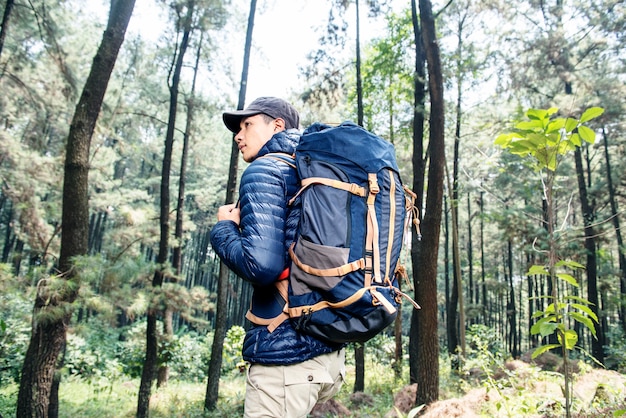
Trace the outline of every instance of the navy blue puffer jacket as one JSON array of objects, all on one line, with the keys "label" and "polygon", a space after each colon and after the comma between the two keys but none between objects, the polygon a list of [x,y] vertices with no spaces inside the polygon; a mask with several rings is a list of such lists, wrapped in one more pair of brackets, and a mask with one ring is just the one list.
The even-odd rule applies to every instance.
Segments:
[{"label": "navy blue puffer jacket", "polygon": [[[296,171],[285,162],[272,157],[258,158],[270,153],[281,153],[294,154],[300,135],[296,130],[288,130],[274,135],[261,149],[257,157],[245,170],[241,179],[239,192],[241,216],[240,225],[228,220],[218,222],[211,231],[211,245],[223,262],[241,278],[250,282],[254,287],[251,310],[255,316],[267,319],[274,318],[280,314],[285,303],[274,285],[277,279],[290,262],[287,250],[296,235],[300,210],[299,205],[289,206],[288,201],[299,189]],[[322,354],[337,350],[340,346],[329,345],[305,334],[296,331],[288,319],[270,334],[266,326],[253,326],[246,334],[243,351],[244,360],[254,363],[269,364],[291,364],[301,362]]]}]

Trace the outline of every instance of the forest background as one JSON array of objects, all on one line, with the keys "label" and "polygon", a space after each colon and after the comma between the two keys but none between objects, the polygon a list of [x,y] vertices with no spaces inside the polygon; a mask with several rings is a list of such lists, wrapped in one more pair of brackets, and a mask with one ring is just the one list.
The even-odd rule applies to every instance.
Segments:
[{"label": "forest background", "polygon": [[[354,120],[395,144],[404,182],[418,189],[425,237],[403,256],[422,312],[405,307],[395,327],[377,339],[353,350],[354,392],[367,391],[362,370],[382,366],[394,389],[419,381],[416,404],[430,403],[450,393],[438,369],[454,370],[456,394],[462,393],[469,375],[491,385],[494,368],[509,359],[525,359],[540,344],[557,343],[556,336],[533,332],[539,313],[550,310],[546,297],[556,289],[587,302],[598,319],[592,328],[573,317],[569,324],[579,338],[571,355],[584,364],[623,372],[626,359],[626,261],[621,230],[624,200],[624,108],[626,97],[626,6],[623,1],[469,1],[431,2],[370,1],[363,3],[346,1],[279,2],[199,0],[139,2],[127,11],[130,22],[99,108],[88,154],[88,202],[85,252],[64,260],[64,192],[73,126],[99,44],[106,41],[108,13],[135,2],[63,0],[6,1],[0,40],[0,179],[0,415],[29,410],[28,416],[69,416],[67,394],[77,381],[110,402],[113,389],[128,379],[138,400],[131,413],[147,417],[154,380],[161,389],[170,381],[207,383],[202,409],[241,408],[240,399],[217,398],[218,383],[238,381],[240,345],[251,288],[222,269],[207,240],[218,207],[234,197],[233,182],[246,165],[231,158],[232,138],[221,122],[221,113],[264,95],[281,95],[301,109],[302,124]],[[604,114],[588,123],[597,141],[584,141],[557,166],[553,199],[546,198],[542,172],[493,144],[496,137],[524,117],[525,109],[557,107],[561,116],[579,118],[586,108],[603,107]],[[548,202],[552,204],[558,257],[586,267],[572,272],[573,283],[529,273],[531,265],[548,265]],[[434,298],[420,270],[420,257],[435,254]],[[432,157],[445,137],[445,167],[435,181],[425,176],[440,164]],[[37,338],[59,348],[59,357],[36,357]],[[251,9],[257,11],[249,57],[244,53]],[[419,42],[430,17],[437,30],[435,42]],[[434,106],[437,76],[441,77],[445,106]],[[606,406],[582,401],[574,406],[582,412]],[[427,193],[438,199],[442,210],[428,211]],[[528,416],[541,410],[541,404],[523,404]],[[48,324],[60,324],[62,338],[45,340],[56,334]],[[426,52],[436,44],[441,66]],[[621,391],[612,403],[613,409],[623,409]]]}]

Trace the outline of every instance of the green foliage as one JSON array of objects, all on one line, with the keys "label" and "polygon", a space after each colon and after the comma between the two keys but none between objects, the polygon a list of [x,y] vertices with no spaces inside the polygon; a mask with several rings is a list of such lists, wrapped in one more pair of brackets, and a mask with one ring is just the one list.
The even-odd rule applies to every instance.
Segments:
[{"label": "green foliage", "polygon": [[9,264],[0,264],[0,311],[3,315],[0,319],[0,387],[13,382],[18,382],[24,357],[29,341],[32,306],[29,292],[25,292],[19,280],[12,275]]},{"label": "green foliage", "polygon": [[482,366],[486,361],[490,362],[494,360],[500,362],[506,357],[506,349],[497,331],[493,328],[480,324],[473,324],[468,327],[466,334],[466,341],[467,345],[466,356],[466,362],[465,367],[472,367],[472,363],[476,362]]},{"label": "green foliage", "polygon": [[168,363],[171,377],[179,381],[192,382],[201,382],[206,381],[210,354],[210,345],[212,341],[212,334],[204,335],[188,330],[182,330],[174,336],[170,355],[171,359]]},{"label": "green foliage", "polygon": [[245,335],[245,331],[243,327],[239,326],[232,326],[227,332],[223,345],[222,375],[232,373],[233,371],[240,372],[246,367],[242,357],[243,342]]},{"label": "green foliage", "polygon": [[583,124],[601,115],[604,110],[598,107],[593,107],[586,110],[579,119],[559,117],[553,117],[560,109],[552,107],[546,110],[542,109],[530,109],[525,113],[529,120],[517,122],[514,131],[500,135],[495,139],[495,144],[507,149],[513,154],[523,157],[530,156],[535,160],[537,169],[546,169],[550,171],[556,171],[560,158],[582,144],[581,139],[591,144],[595,143],[595,132]]},{"label": "green foliage", "polygon": [[571,371],[568,366],[568,352],[576,347],[578,340],[578,332],[570,327],[572,322],[578,322],[591,331],[595,337],[596,332],[593,321],[598,322],[597,315],[588,307],[592,304],[586,299],[576,296],[560,295],[558,280],[564,282],[564,287],[578,287],[577,279],[562,268],[575,269],[584,268],[577,262],[566,260],[558,260],[557,247],[554,235],[555,211],[553,200],[555,173],[564,156],[581,145],[583,140],[591,144],[595,143],[595,132],[583,124],[601,115],[605,111],[597,106],[586,110],[579,119],[559,117],[554,117],[558,112],[558,108],[542,109],[529,109],[526,113],[528,120],[517,122],[514,131],[499,135],[494,142],[513,154],[531,158],[537,171],[546,172],[546,177],[542,178],[543,192],[547,204],[548,260],[546,265],[532,265],[526,275],[545,276],[552,284],[552,294],[545,296],[550,302],[545,310],[533,313],[533,317],[536,321],[531,328],[531,334],[544,337],[556,334],[559,343],[550,343],[541,345],[534,350],[532,357],[534,358],[552,349],[560,349],[563,355],[566,408],[566,415],[570,417]]}]

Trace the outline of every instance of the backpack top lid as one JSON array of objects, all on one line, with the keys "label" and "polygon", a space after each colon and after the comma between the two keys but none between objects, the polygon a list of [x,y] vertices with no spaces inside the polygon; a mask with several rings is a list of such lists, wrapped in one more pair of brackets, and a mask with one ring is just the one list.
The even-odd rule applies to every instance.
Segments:
[{"label": "backpack top lid", "polygon": [[346,121],[335,127],[317,122],[305,129],[295,152],[319,151],[340,156],[349,160],[361,167],[365,172],[372,173],[377,172],[382,167],[389,167],[398,170],[393,144],[368,131],[351,121]]}]

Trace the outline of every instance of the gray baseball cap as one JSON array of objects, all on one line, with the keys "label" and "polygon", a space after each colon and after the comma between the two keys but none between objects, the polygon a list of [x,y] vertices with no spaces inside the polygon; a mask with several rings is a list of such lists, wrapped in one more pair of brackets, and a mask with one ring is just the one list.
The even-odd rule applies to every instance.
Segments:
[{"label": "gray baseball cap", "polygon": [[240,130],[240,124],[243,118],[259,114],[266,114],[273,118],[280,118],[284,120],[286,129],[299,128],[299,115],[295,108],[289,103],[279,98],[273,97],[260,97],[253,101],[248,107],[243,110],[239,110],[223,113],[223,120],[226,126],[232,132],[237,134]]}]

